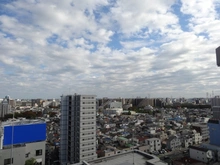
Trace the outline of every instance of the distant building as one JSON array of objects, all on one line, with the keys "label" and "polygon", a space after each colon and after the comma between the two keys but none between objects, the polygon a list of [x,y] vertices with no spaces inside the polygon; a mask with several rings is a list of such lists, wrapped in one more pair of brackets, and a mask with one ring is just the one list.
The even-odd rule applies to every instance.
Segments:
[{"label": "distant building", "polygon": [[211,98],[211,104],[212,108],[214,106],[220,106],[220,96],[216,96],[213,98]]},{"label": "distant building", "polygon": [[4,118],[5,115],[9,113],[11,113],[10,96],[9,98],[9,96],[5,96],[5,97],[1,103],[0,104],[0,118]]},{"label": "distant building", "polygon": [[60,164],[65,165],[68,163],[72,164],[73,163],[78,163],[84,161],[89,161],[93,160],[97,158],[96,149],[96,99],[95,95],[80,95],[74,94],[76,95],[71,95],[61,96],[61,117],[60,124],[61,128],[60,141]]},{"label": "distant building", "polygon": [[33,158],[36,160],[36,165],[44,165],[45,163],[45,156],[46,134],[46,124],[44,121],[38,120],[10,120],[12,121],[2,122],[0,126],[0,164],[3,165],[7,165],[12,163],[14,165],[24,165],[26,160]]},{"label": "distant building", "polygon": [[35,104],[40,107],[42,106],[44,100],[42,99],[32,99],[31,101],[31,105],[32,107],[36,105]]},{"label": "distant building", "polygon": [[110,103],[110,109],[117,108],[121,108],[122,110],[122,102],[121,102],[114,101]]},{"label": "distant building", "polygon": [[109,102],[109,105],[106,106],[110,108],[107,108],[102,111],[104,113],[102,114],[109,115],[121,115],[121,114],[123,111],[122,106],[122,102],[114,101],[113,102]]}]

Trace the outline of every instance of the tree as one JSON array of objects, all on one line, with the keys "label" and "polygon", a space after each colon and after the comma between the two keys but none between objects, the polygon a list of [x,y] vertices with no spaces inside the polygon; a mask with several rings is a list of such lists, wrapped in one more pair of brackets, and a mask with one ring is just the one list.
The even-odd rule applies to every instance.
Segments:
[{"label": "tree", "polygon": [[36,160],[37,159],[31,158],[25,161],[25,165],[35,165]]}]

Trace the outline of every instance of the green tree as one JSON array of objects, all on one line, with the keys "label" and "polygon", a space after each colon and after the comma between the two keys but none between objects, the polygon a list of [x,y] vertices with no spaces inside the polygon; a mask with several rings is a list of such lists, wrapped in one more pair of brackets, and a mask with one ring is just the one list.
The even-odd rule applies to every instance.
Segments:
[{"label": "green tree", "polygon": [[35,165],[36,160],[37,159],[31,158],[25,161],[25,165]]}]

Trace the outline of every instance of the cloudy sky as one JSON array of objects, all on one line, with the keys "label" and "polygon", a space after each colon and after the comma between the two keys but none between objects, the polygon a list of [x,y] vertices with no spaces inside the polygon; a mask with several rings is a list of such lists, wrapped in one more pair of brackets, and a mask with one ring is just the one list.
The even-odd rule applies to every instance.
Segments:
[{"label": "cloudy sky", "polygon": [[220,69],[216,64],[215,50],[220,44],[220,0],[214,0],[90,0],[0,0],[0,98],[9,95],[13,98],[58,98],[63,94],[75,93],[84,94],[94,94],[98,97],[185,97],[206,97],[206,93],[220,95]]}]

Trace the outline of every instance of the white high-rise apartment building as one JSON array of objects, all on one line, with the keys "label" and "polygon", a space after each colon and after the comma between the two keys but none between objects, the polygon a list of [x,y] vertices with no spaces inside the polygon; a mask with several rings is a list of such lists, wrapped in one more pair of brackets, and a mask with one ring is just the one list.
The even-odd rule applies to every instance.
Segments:
[{"label": "white high-rise apartment building", "polygon": [[65,165],[68,163],[72,164],[80,162],[84,160],[87,161],[93,160],[97,158],[96,151],[96,99],[95,95],[80,95],[74,94],[76,95],[71,95],[61,96],[61,119],[60,124],[61,128],[60,153],[60,161],[61,165]]}]

